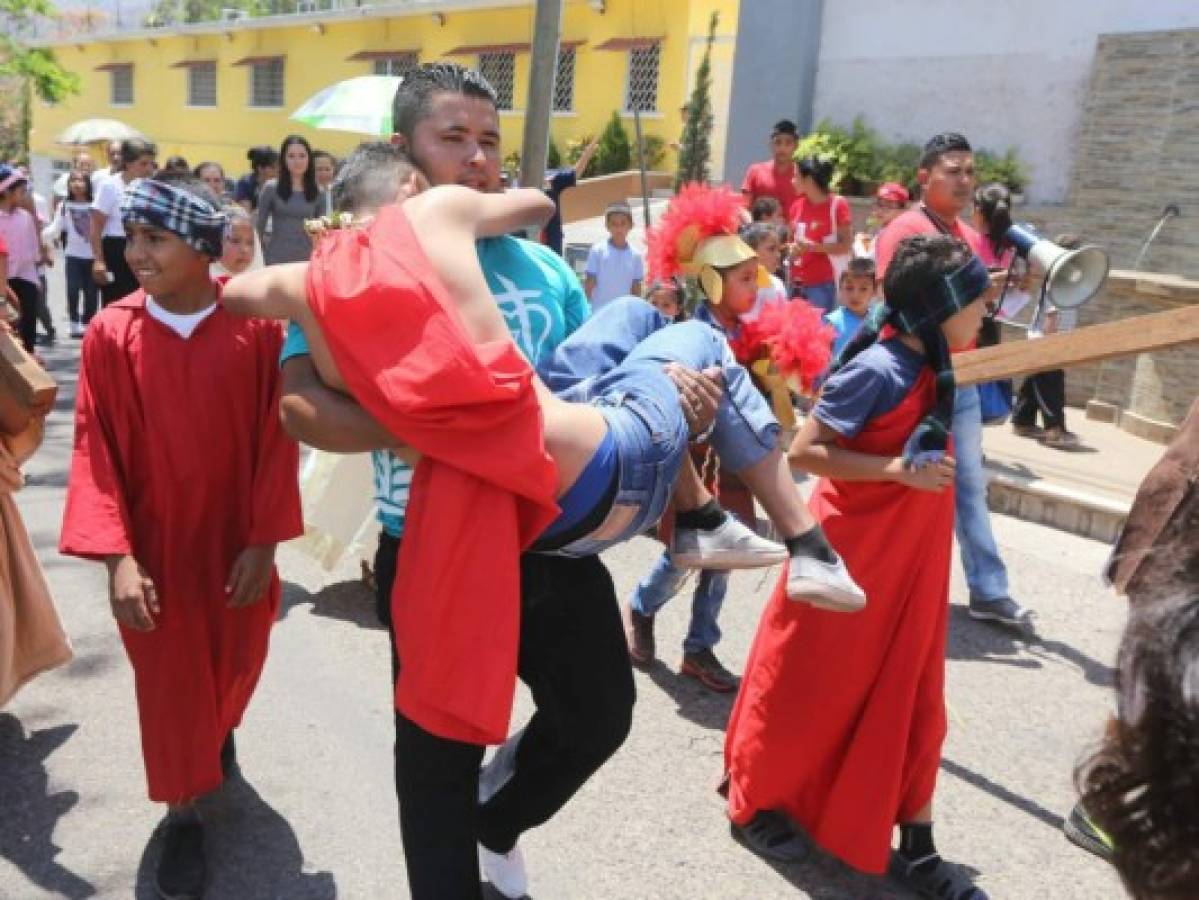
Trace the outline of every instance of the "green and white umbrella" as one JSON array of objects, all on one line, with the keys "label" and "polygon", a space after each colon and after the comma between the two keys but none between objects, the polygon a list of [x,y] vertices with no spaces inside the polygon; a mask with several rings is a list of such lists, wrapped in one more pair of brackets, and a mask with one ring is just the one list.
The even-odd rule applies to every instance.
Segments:
[{"label": "green and white umbrella", "polygon": [[142,133],[118,120],[101,118],[91,118],[74,123],[59,134],[55,142],[62,145],[85,145],[110,141],[145,137]]},{"label": "green and white umbrella", "polygon": [[318,129],[344,131],[384,137],[392,133],[392,101],[402,78],[395,76],[368,75],[351,78],[334,84],[318,92],[291,114],[290,118]]}]

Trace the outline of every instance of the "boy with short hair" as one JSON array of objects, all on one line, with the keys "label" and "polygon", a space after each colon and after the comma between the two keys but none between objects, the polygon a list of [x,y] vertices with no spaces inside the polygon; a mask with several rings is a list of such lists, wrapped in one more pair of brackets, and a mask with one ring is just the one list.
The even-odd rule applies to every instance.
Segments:
[{"label": "boy with short hair", "polygon": [[799,142],[798,128],[795,122],[784,118],[774,124],[770,137],[771,158],[749,165],[740,190],[750,206],[762,197],[773,197],[779,204],[783,215],[788,214],[799,195],[795,184],[796,164],[793,158]]},{"label": "boy with short hair", "polygon": [[837,330],[832,352],[835,359],[858,330],[869,311],[877,288],[876,268],[872,258],[855,258],[850,260],[840,277],[839,284],[838,307],[824,316],[825,321]]},{"label": "boy with short hair", "polygon": [[628,243],[628,236],[633,224],[631,208],[626,204],[618,202],[610,205],[605,212],[605,224],[609,234],[608,240],[591,246],[586,265],[585,291],[593,310],[597,310],[611,300],[621,296],[641,294],[644,275],[644,264],[642,258]]},{"label": "boy with short hair", "polygon": [[283,336],[278,324],[233,317],[220,305],[221,286],[209,278],[209,263],[220,256],[225,217],[207,188],[189,175],[138,181],[126,194],[119,210],[128,242],[126,257],[142,289],[110,305],[92,321],[83,344],[76,413],[74,449],[59,551],[107,563],[111,608],[133,668],[149,797],[170,807],[155,882],[162,897],[199,897],[205,881],[204,835],[193,801],[219,787],[235,765],[232,732],[240,723],[265,662],[270,630],[280,605],[280,585],[273,563],[276,545],[302,533],[297,477],[298,447],[281,429],[278,405],[278,358]]}]

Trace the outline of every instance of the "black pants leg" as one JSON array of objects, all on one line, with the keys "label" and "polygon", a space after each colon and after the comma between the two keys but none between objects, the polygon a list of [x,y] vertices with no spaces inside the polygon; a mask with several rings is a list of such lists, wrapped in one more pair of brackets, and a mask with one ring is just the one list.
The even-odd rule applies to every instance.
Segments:
[{"label": "black pants leg", "polygon": [[126,238],[122,237],[105,237],[101,240],[105,266],[114,280],[101,287],[102,302],[104,306],[123,298],[137,290],[138,284],[125,259]]},{"label": "black pants leg", "polygon": [[414,900],[477,900],[480,894],[476,841],[498,851],[508,851],[522,832],[551,818],[622,743],[630,728],[634,689],[613,582],[599,558],[572,559],[531,554],[522,557],[522,612],[518,674],[531,688],[537,708],[517,748],[513,775],[483,808],[478,805],[479,768],[485,748],[433,736],[397,712],[396,717],[396,782],[410,890]]},{"label": "black pants leg", "polygon": [[66,262],[67,308],[70,322],[74,324],[87,324],[95,314],[97,307],[98,289],[91,276],[91,259],[67,256]]},{"label": "black pants leg", "polygon": [[37,284],[21,278],[11,278],[7,281],[9,286],[17,296],[20,306],[17,330],[24,348],[30,353],[34,353],[37,330],[37,316],[39,288]]},{"label": "black pants leg", "polygon": [[1018,391],[1013,407],[1011,419],[1013,426],[1019,428],[1032,428],[1036,426],[1038,408],[1036,401],[1033,382],[1035,376],[1027,376],[1022,383]]},{"label": "black pants leg", "polygon": [[1058,428],[1065,429],[1065,371],[1060,369],[1045,372],[1035,376],[1035,385],[1040,407],[1046,428]]},{"label": "black pants leg", "polygon": [[48,338],[53,339],[56,333],[53,323],[53,319],[48,304],[48,288],[45,276],[43,276],[39,278],[39,284],[37,310],[37,318],[45,330]]},{"label": "black pants leg", "polygon": [[551,819],[622,744],[630,730],[635,691],[615,590],[610,574],[598,557],[574,558],[529,554],[522,558],[522,613],[519,673],[532,692],[536,709],[517,745],[512,775],[481,809],[480,842],[496,852],[508,852],[522,833]]},{"label": "black pants leg", "polygon": [[391,597],[395,579],[401,540],[384,532],[380,534],[374,561],[374,566],[376,585],[376,613],[379,620],[387,629],[391,648],[392,680],[393,689],[398,675],[398,657],[394,630],[392,626]]}]

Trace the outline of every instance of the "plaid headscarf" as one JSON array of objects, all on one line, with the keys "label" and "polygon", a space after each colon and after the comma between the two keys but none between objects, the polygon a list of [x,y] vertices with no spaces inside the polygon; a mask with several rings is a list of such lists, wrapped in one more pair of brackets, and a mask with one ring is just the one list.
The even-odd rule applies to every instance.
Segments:
[{"label": "plaid headscarf", "polygon": [[134,183],[125,193],[121,205],[121,222],[142,224],[160,228],[174,233],[193,249],[213,259],[220,258],[222,251],[222,242],[227,218],[224,212],[201,197],[168,183],[151,179],[143,179]]},{"label": "plaid headscarf", "polygon": [[980,297],[989,287],[990,277],[986,267],[977,256],[972,256],[968,262],[935,282],[925,294],[901,309],[894,309],[886,304],[878,304],[870,311],[855,335],[843,349],[831,366],[830,372],[837,372],[858,354],[876,342],[883,327],[889,325],[899,331],[919,337],[925,348],[928,362],[935,374],[936,399],[933,407],[905,443],[903,458],[906,468],[918,468],[944,460],[951,429],[956,386],[949,348],[939,325]]}]

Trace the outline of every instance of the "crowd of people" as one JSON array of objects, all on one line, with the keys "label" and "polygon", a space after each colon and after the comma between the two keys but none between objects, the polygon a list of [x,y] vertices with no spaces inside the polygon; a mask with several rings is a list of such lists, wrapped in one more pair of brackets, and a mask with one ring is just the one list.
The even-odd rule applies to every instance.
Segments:
[{"label": "crowd of people", "polygon": [[[414,898],[479,898],[483,876],[505,898],[529,891],[520,836],[552,818],[621,745],[633,724],[633,671],[656,660],[655,617],[698,571],[679,672],[714,692],[738,693],[726,734],[723,790],[734,837],[768,860],[795,863],[818,847],[864,872],[889,876],[934,900],[986,900],[964,869],[941,858],[933,836],[933,798],[946,728],[944,672],[952,536],[958,537],[973,618],[1027,630],[1033,614],[1012,597],[987,513],[979,389],[954,386],[952,354],[973,347],[1028,280],[1005,239],[1012,201],[1003,185],[976,186],[970,142],[948,131],[927,141],[918,169],[918,201],[899,183],[878,188],[868,229],[857,234],[828,159],[795,157],[800,130],[785,119],[770,134],[771,158],[750,168],[740,189],[687,185],[648,233],[644,258],[628,243],[634,216],[623,202],[606,209],[607,239],[591,248],[582,282],[562,259],[559,199],[587,164],[549,175],[544,189],[502,190],[496,94],[476,71],[430,63],[405,76],[394,99],[392,141],[364,143],[341,162],[296,135],[248,152],[251,171],[232,183],[219,164],[170,158],[157,170],[155,144],[140,138],[111,144],[105,171],[80,152],[40,213],[23,170],[0,165],[0,261],[21,339],[32,354],[52,246],[64,247],[72,337],[84,336],[61,552],[106,564],[111,606],[133,669],[149,798],[168,808],[155,879],[161,897],[202,897],[208,863],[197,801],[238,768],[235,735],[262,669],[280,597],[275,548],[303,533],[298,443],[324,454],[369,454],[380,534],[372,565],[377,614],[391,635],[396,787],[409,890]],[[1083,798],[1067,826],[1072,838],[1113,861],[1136,897],[1190,897],[1199,881],[1194,806],[1157,795],[1197,790],[1184,751],[1199,744],[1193,677],[1198,653],[1194,411],[1188,426],[1116,556],[1117,583],[1139,602],[1120,660],[1121,706],[1105,749],[1079,773]],[[9,576],[30,649],[0,645],[0,698],[70,653],[35,561],[23,581]],[[783,565],[741,677],[715,656],[729,571]],[[1013,413],[1017,432],[1067,446],[1060,371],[1028,380]],[[666,547],[627,600],[618,599],[600,552],[651,530]],[[763,365],[744,348],[768,329],[801,360]],[[536,711],[518,732],[507,731],[517,677],[530,686]],[[33,556],[3,481],[0,511],[7,541]],[[14,471],[31,450],[7,436],[0,469]],[[1037,305],[1036,333],[1067,329],[1074,323]],[[819,477],[810,501],[802,501],[792,471]],[[757,534],[755,500],[768,514],[777,541]],[[1172,548],[1168,568],[1151,556],[1164,541]],[[40,429],[40,409],[19,430]]]}]

